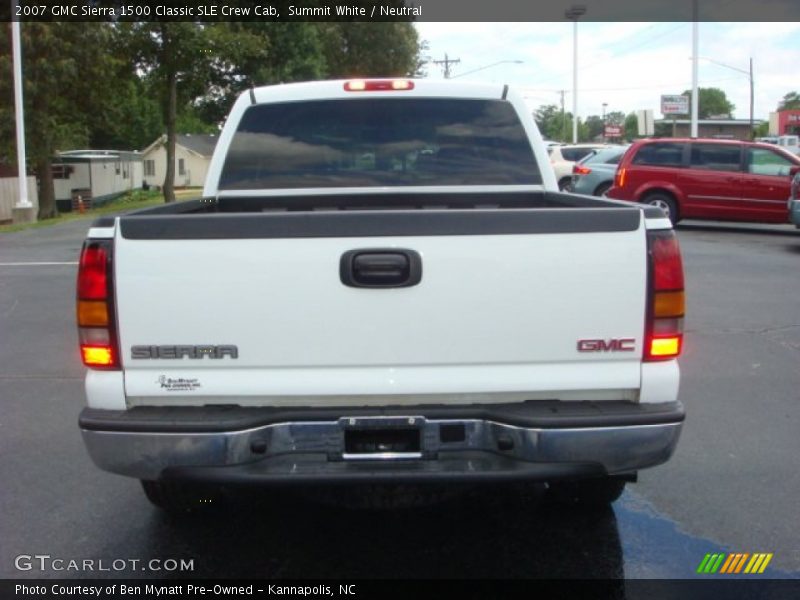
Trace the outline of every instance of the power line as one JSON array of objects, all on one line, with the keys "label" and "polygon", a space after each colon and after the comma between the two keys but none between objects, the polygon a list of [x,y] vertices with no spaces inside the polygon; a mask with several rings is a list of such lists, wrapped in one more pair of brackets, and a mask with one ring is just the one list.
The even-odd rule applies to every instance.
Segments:
[{"label": "power line", "polygon": [[[675,83],[655,84],[640,86],[636,86],[613,88],[592,88],[582,89],[583,92],[616,91],[623,91],[643,89],[651,89],[661,87],[661,88],[668,87],[681,87],[686,86],[691,87],[691,83],[687,84],[684,80],[684,82]],[[738,77],[734,77],[732,78],[702,81],[703,84],[707,84],[741,79]]]},{"label": "power line", "polygon": [[[609,57],[578,67],[578,71],[583,71],[606,63],[610,61],[616,60],[624,55],[639,49],[663,38],[690,24],[688,23],[681,23],[681,24],[657,35],[648,38],[642,42],[629,47],[617,52],[613,52]],[[541,81],[551,81],[570,74],[568,70],[549,77]],[[640,35],[655,25],[651,25],[641,31],[637,31],[634,35]],[[602,45],[598,50],[603,51]],[[619,44],[619,40],[614,43]]]},{"label": "power line", "polygon": [[[654,83],[638,86],[634,86],[607,88],[585,88],[581,90],[582,92],[619,91],[624,91],[644,89],[652,89],[655,91],[659,88],[691,86],[684,81],[680,82],[662,83]],[[549,92],[559,94],[564,90],[555,89],[539,88],[521,87],[520,89],[524,95],[527,91],[534,92]],[[700,83],[707,84],[716,83],[728,81],[739,80],[741,77],[726,78],[711,80],[706,80]],[[567,89],[565,93],[570,93]]]}]

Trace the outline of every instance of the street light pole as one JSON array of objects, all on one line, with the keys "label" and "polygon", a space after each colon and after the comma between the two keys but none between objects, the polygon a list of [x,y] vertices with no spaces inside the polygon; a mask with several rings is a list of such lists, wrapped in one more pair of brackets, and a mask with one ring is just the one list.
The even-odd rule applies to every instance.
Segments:
[{"label": "street light pole", "polygon": [[[698,89],[698,59],[699,37],[698,8],[698,0],[693,0],[692,29],[692,86],[691,103],[690,138],[698,138],[698,133],[699,96]],[[674,135],[674,120],[673,122],[673,137]]]},{"label": "street light pole", "polygon": [[21,64],[21,38],[19,21],[12,21],[13,77],[14,81],[15,101],[16,131],[19,196],[15,208],[20,209],[29,209],[33,206],[28,197],[24,124],[23,89],[23,84]]},{"label": "street light pole", "polygon": [[573,22],[573,134],[572,138],[573,144],[576,144],[578,138],[577,131],[578,127],[577,112],[577,67],[578,61],[577,54],[578,50],[577,41],[577,17]]},{"label": "street light pole", "polygon": [[587,9],[586,6],[574,5],[565,11],[565,17],[573,22],[573,137],[573,144],[577,143],[578,137],[577,93],[578,79],[577,70],[578,72],[578,33],[577,24],[580,17],[586,13]]},{"label": "street light pole", "polygon": [[606,109],[608,105],[606,102],[602,103],[602,127],[603,125],[602,139],[603,143],[606,143]]},{"label": "street light pole", "polygon": [[754,123],[754,89],[753,66],[753,60],[750,56],[749,63],[749,71],[750,93],[750,136],[751,140],[755,138]]}]

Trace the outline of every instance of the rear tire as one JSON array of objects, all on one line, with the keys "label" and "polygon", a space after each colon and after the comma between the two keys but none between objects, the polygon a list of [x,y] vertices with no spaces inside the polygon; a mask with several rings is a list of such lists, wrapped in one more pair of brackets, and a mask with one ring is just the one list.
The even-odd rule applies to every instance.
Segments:
[{"label": "rear tire", "polygon": [[548,484],[547,500],[553,503],[591,508],[605,507],[617,500],[625,489],[626,480],[612,477],[604,477],[577,481],[559,481]]},{"label": "rear tire", "polygon": [[221,499],[221,493],[217,489],[181,482],[172,482],[141,480],[142,487],[147,498],[155,506],[170,513],[183,513],[201,510],[206,510],[218,504]]},{"label": "rear tire", "polygon": [[677,204],[673,196],[665,192],[655,192],[646,195],[642,200],[642,203],[648,204],[662,209],[663,210],[674,226],[679,220],[680,216],[679,216]]},{"label": "rear tire", "polygon": [[608,191],[611,187],[611,182],[604,182],[597,186],[594,191],[594,196],[604,197]]},{"label": "rear tire", "polygon": [[565,177],[558,181],[558,186],[560,191],[567,192],[572,192],[572,177]]}]

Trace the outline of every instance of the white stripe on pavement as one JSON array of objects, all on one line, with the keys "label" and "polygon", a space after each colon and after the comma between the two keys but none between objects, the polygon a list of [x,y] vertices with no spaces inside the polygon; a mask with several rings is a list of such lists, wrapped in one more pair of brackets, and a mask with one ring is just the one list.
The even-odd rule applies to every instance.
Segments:
[{"label": "white stripe on pavement", "polygon": [[70,265],[74,266],[80,264],[76,261],[72,262],[18,262],[0,263],[0,266],[43,266],[66,265]]}]

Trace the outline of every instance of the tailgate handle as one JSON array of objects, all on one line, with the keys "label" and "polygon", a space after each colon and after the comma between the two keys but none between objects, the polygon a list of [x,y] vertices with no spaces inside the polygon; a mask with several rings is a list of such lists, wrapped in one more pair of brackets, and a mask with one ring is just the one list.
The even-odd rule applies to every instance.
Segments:
[{"label": "tailgate handle", "polygon": [[409,287],[417,284],[421,281],[422,271],[421,257],[416,251],[405,249],[363,249],[348,251],[342,255],[340,263],[340,277],[343,284],[351,287],[384,288]]}]

